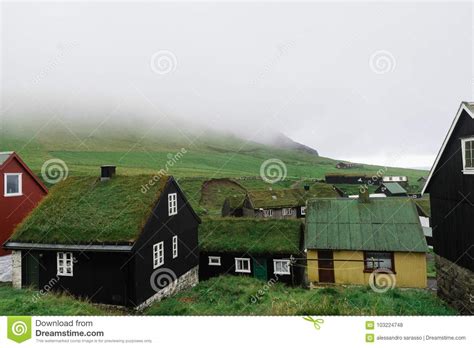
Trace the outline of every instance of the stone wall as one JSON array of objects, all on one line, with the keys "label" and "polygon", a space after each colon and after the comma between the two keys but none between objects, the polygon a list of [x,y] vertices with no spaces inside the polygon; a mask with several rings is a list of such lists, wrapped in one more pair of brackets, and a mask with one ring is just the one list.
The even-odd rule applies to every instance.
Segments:
[{"label": "stone wall", "polygon": [[135,308],[137,310],[142,310],[150,305],[156,301],[160,301],[164,298],[171,296],[178,292],[189,288],[194,286],[198,284],[199,280],[199,265],[190,270],[161,290],[144,302]]},{"label": "stone wall", "polygon": [[474,273],[471,271],[435,254],[435,260],[437,275],[438,296],[460,312],[462,314],[470,315],[474,314]]},{"label": "stone wall", "polygon": [[21,251],[13,251],[12,254],[12,282],[13,288],[21,289],[22,285],[22,255]]}]

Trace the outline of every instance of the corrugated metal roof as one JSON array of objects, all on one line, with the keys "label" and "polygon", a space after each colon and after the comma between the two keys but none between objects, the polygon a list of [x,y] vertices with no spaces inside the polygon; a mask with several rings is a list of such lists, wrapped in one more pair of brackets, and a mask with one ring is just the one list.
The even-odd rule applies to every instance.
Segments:
[{"label": "corrugated metal roof", "polygon": [[376,198],[367,203],[362,203],[357,200],[349,199],[316,199],[308,202],[306,214],[305,248],[311,249],[350,250],[382,251],[398,251],[427,252],[427,246],[419,220],[416,208],[412,200],[405,198]]},{"label": "corrugated metal roof", "polygon": [[0,152],[0,165],[1,165],[10,157],[13,152],[9,151],[10,152]]},{"label": "corrugated metal roof", "polygon": [[396,194],[407,193],[407,192],[400,184],[396,183],[383,183],[382,185],[386,187],[392,194]]}]

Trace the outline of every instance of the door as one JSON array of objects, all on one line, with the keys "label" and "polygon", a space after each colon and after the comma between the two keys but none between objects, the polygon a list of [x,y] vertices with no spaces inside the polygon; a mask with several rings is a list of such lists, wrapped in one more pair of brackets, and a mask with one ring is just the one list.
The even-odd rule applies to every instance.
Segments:
[{"label": "door", "polygon": [[318,250],[318,262],[319,278],[319,282],[324,283],[335,283],[333,254],[332,250]]},{"label": "door", "polygon": [[253,261],[254,277],[258,279],[266,281],[267,279],[267,263],[265,258],[254,258]]},{"label": "door", "polygon": [[30,286],[36,289],[40,288],[39,287],[39,255],[30,253],[28,253],[25,258],[25,280],[23,283],[24,286]]}]

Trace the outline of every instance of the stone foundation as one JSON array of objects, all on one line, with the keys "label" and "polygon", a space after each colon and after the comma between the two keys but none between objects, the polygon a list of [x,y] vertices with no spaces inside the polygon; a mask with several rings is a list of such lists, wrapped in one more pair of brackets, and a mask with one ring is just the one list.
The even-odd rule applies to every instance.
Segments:
[{"label": "stone foundation", "polygon": [[474,273],[471,271],[435,254],[435,260],[437,275],[438,296],[460,312],[462,314],[470,315],[474,314]]},{"label": "stone foundation", "polygon": [[21,289],[22,285],[22,255],[21,251],[13,251],[12,254],[12,284],[13,288]]},{"label": "stone foundation", "polygon": [[187,289],[194,286],[198,284],[199,280],[199,265],[190,270],[174,281],[166,287],[158,292],[147,300],[135,308],[137,310],[142,310],[157,301],[160,301],[165,298],[173,295],[179,291]]}]

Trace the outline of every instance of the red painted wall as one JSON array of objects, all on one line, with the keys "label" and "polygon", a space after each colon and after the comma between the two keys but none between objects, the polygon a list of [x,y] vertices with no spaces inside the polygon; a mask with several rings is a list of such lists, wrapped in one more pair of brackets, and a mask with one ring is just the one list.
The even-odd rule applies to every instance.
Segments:
[{"label": "red painted wall", "polygon": [[[42,199],[47,193],[33,177],[16,158],[10,158],[0,168],[0,256],[10,253],[2,248],[3,243],[10,237],[14,229]],[[4,197],[4,173],[22,173],[22,189],[23,195],[19,196],[9,197]]]}]

